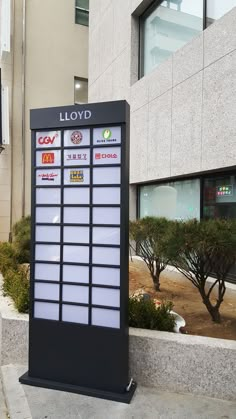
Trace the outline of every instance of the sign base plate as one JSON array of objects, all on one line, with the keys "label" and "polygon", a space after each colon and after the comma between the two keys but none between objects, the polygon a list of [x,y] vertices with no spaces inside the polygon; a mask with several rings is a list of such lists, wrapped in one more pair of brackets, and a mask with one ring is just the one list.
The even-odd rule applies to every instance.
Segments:
[{"label": "sign base plate", "polygon": [[22,375],[19,379],[20,383],[26,385],[51,389],[68,392],[75,393],[87,396],[99,398],[119,402],[129,404],[131,401],[137,386],[135,382],[133,382],[128,392],[120,393],[115,393],[107,391],[78,386],[71,384],[61,383],[53,381],[32,377],[29,376],[27,371],[26,373]]}]

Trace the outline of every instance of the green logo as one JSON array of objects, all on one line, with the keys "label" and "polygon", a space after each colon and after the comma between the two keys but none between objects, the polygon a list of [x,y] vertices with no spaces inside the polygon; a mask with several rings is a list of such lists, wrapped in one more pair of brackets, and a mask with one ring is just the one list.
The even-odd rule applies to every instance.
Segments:
[{"label": "green logo", "polygon": [[112,134],[111,130],[109,129],[105,129],[102,134],[104,139],[108,140],[109,139],[111,138]]}]

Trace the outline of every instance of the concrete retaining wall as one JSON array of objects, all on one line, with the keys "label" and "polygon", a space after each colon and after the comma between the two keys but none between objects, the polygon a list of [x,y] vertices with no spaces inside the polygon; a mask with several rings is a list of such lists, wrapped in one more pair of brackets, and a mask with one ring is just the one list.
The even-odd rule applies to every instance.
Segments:
[{"label": "concrete retaining wall", "polygon": [[[141,385],[155,387],[167,391],[191,393],[229,400],[236,400],[236,342],[234,341],[160,332],[130,328],[130,375]],[[1,365],[14,364],[28,365],[28,320],[24,319],[14,319],[1,316],[0,325],[1,335]]]}]

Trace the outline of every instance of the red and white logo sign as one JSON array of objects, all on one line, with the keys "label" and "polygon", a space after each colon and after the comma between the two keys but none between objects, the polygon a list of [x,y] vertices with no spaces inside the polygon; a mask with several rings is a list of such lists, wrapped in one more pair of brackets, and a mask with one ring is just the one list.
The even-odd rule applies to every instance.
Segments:
[{"label": "red and white logo sign", "polygon": [[49,145],[49,144],[53,145],[55,140],[58,136],[58,134],[55,135],[51,137],[49,136],[40,136],[38,139],[38,144],[41,145]]},{"label": "red and white logo sign", "polygon": [[42,164],[54,164],[55,160],[55,156],[54,153],[42,153]]},{"label": "red and white logo sign", "polygon": [[98,153],[95,153],[95,160],[106,159],[117,159],[118,155],[117,157],[117,154],[113,153],[115,154]]},{"label": "red and white logo sign", "polygon": [[83,136],[81,132],[79,131],[74,131],[71,135],[71,142],[76,145],[80,144],[82,142]]},{"label": "red and white logo sign", "polygon": [[41,132],[37,132],[36,135],[36,147],[39,148],[49,148],[60,147],[61,145],[61,132],[59,131],[45,131]]}]

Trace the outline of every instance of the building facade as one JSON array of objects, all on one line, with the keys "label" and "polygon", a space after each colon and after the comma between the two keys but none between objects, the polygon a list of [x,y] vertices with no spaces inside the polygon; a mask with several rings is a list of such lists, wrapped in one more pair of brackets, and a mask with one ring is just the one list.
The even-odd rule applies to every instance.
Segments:
[{"label": "building facade", "polygon": [[[8,240],[11,229],[15,221],[30,213],[31,201],[30,197],[31,183],[31,139],[29,125],[29,109],[36,108],[75,104],[87,102],[88,54],[88,8],[89,0],[51,0],[43,2],[39,0],[0,0],[0,28],[1,26],[0,37],[1,50],[0,63],[3,93],[2,94],[2,115],[5,115],[5,129],[3,126],[3,140],[9,141],[0,155],[0,240]],[[7,123],[9,127],[9,135],[6,135],[6,127]]]},{"label": "building facade", "polygon": [[89,64],[89,100],[94,102],[112,100],[125,99],[129,102],[131,110],[131,151],[130,155],[131,217],[150,215],[164,216],[173,219],[228,217],[236,217],[236,128],[235,124],[236,108],[236,7],[236,0],[184,0],[162,1],[138,0],[90,0]]}]

